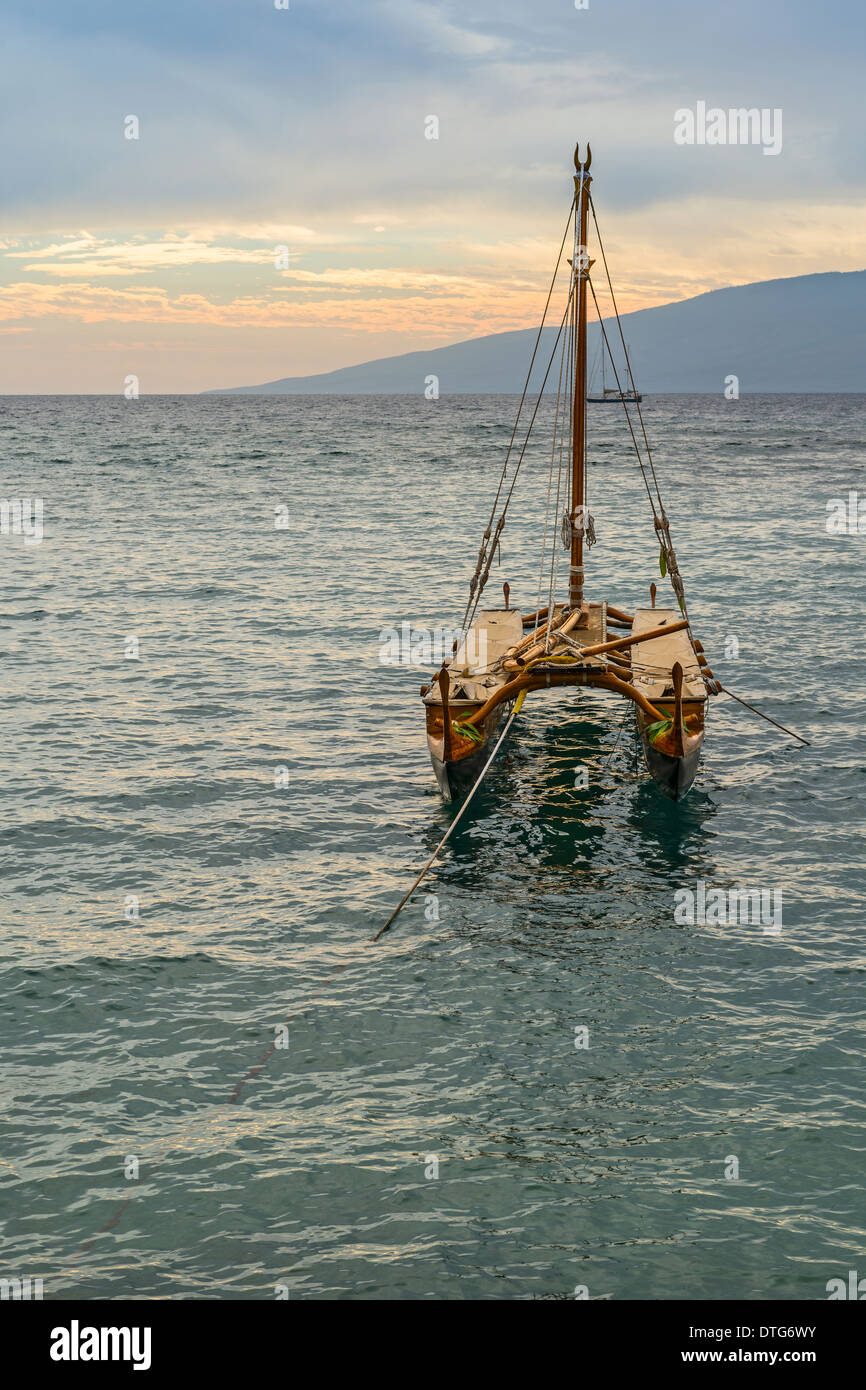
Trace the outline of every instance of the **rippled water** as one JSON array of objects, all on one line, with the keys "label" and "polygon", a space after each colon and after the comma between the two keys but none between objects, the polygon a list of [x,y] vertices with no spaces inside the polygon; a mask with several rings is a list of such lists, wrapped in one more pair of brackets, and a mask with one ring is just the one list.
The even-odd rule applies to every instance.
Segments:
[{"label": "rippled water", "polygon": [[[863,1187],[864,591],[866,535],[827,536],[826,501],[865,487],[866,397],[649,398],[645,408],[696,630],[723,682],[812,740],[802,748],[725,699],[713,702],[701,775],[684,804],[667,803],[643,774],[629,717],[613,696],[567,693],[530,696],[501,760],[425,886],[412,902],[378,946],[366,945],[450,823],[429,769],[418,688],[427,671],[379,664],[380,631],[393,625],[457,626],[515,406],[511,398],[0,398],[2,496],[44,498],[44,541],[0,536],[4,786],[2,836],[2,1274],[44,1278],[46,1297],[253,1297],[432,1298],[565,1296],[582,1284],[593,1298],[824,1298],[826,1280],[866,1266]],[[590,495],[600,539],[589,560],[589,593],[631,609],[657,577],[655,534],[617,411],[593,412]],[[547,462],[543,437],[529,458],[491,587],[508,578],[515,603],[534,608]],[[674,891],[705,884],[782,890],[784,929],[675,923]]]}]

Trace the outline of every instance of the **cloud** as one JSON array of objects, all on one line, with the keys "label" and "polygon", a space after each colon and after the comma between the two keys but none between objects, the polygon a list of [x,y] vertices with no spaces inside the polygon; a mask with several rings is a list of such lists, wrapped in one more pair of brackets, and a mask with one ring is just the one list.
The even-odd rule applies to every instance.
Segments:
[{"label": "cloud", "polygon": [[[230,205],[239,220],[315,224],[338,215],[371,216],[384,206],[407,222],[448,214],[489,220],[507,215],[523,223],[548,216],[568,187],[570,151],[576,136],[592,138],[609,205],[633,209],[696,192],[783,202],[808,181],[812,200],[863,190],[865,156],[860,138],[859,75],[864,45],[854,11],[821,16],[802,0],[758,7],[734,0],[721,11],[670,0],[661,8],[636,0],[600,3],[580,13],[564,0],[477,0],[468,16],[464,5],[422,0],[330,0],[326,7],[302,1],[279,13],[262,1],[227,4],[188,0],[181,15],[161,2],[149,5],[146,26],[135,9],[104,2],[79,9],[19,7],[7,30],[4,95],[4,214],[34,230],[67,225],[155,227],[221,220]],[[772,165],[755,150],[688,150],[673,145],[673,112],[698,98],[726,105],[784,106],[785,151]],[[124,139],[123,118],[133,112],[141,121],[140,141]],[[430,113],[440,116],[440,140],[425,140],[424,119]]]},{"label": "cloud", "polygon": [[[411,339],[452,338],[532,324],[537,318],[571,193],[571,152],[576,138],[593,140],[594,191],[624,310],[680,298],[719,285],[822,269],[860,268],[866,175],[860,95],[865,36],[860,8],[845,0],[816,14],[812,0],[733,0],[721,10],[689,0],[599,0],[580,12],[567,0],[355,0],[294,0],[285,12],[262,0],[149,0],[146,9],[98,0],[74,6],[9,0],[4,17],[0,238],[0,311],[8,325],[85,325],[88,345],[96,343],[94,324],[124,322],[286,331],[283,341],[302,356],[303,333],[318,328],[338,359],[349,334],[375,336],[379,350],[405,350]],[[773,161],[751,147],[681,148],[673,142],[674,111],[701,99],[715,105],[783,107],[785,147]],[[273,253],[280,244],[290,248],[290,269],[277,273]],[[125,139],[124,117],[140,119],[140,139]],[[424,138],[429,114],[439,117],[439,140]]]},{"label": "cloud", "polygon": [[73,319],[83,323],[119,322],[157,324],[184,323],[231,327],[326,327],[343,330],[351,328],[371,333],[415,331],[444,338],[464,332],[480,333],[524,326],[526,314],[525,294],[505,287],[493,303],[469,282],[437,285],[437,276],[428,281],[418,278],[424,293],[411,292],[397,297],[350,296],[324,297],[265,295],[243,295],[222,304],[200,293],[171,294],[160,288],[130,287],[122,290],[81,281],[59,286],[21,282],[0,288],[0,320],[41,319]]},{"label": "cloud", "polygon": [[453,57],[476,59],[484,59],[509,52],[514,44],[504,37],[484,31],[482,27],[470,28],[458,18],[448,19],[448,5],[428,3],[424,0],[380,0],[378,11],[385,23],[405,30],[415,42],[422,43],[428,48]]},{"label": "cloud", "polygon": [[[329,327],[336,331],[412,333],[450,337],[529,326],[538,320],[562,227],[549,237],[488,241],[457,234],[437,242],[438,265],[431,249],[415,247],[412,260],[400,265],[392,248],[389,264],[372,266],[350,258],[358,249],[348,244],[339,249],[348,262],[309,266],[300,256],[278,271],[271,247],[237,248],[190,236],[112,241],[83,233],[37,250],[31,246],[6,253],[5,264],[13,267],[13,282],[0,288],[0,319],[8,323],[53,317],[67,321],[208,324],[226,327]],[[861,249],[862,205],[833,205],[825,222],[825,210],[786,204],[781,217],[756,216],[746,201],[717,202],[690,200],[675,234],[671,229],[676,209],[665,205],[619,217],[611,229],[602,219],[608,255],[622,311],[685,298],[723,285],[810,271],[859,268],[865,258]],[[159,282],[120,287],[110,283],[121,275],[145,276]],[[608,306],[601,268],[594,275],[603,312]],[[20,278],[21,269],[45,275],[43,280]],[[316,255],[331,254],[318,243],[312,243]]]}]

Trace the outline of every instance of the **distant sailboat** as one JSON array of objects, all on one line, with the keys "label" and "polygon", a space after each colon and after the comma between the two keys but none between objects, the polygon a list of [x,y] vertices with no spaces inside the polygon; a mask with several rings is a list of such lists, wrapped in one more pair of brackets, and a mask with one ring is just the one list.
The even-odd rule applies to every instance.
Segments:
[{"label": "distant sailboat", "polygon": [[[429,752],[440,789],[448,799],[462,796],[476,785],[529,691],[573,686],[614,691],[632,702],[649,773],[667,795],[679,800],[694,782],[703,743],[708,696],[721,690],[690,627],[683,586],[658,483],[600,236],[598,240],[628,376],[621,382],[598,307],[587,246],[588,212],[599,229],[590,193],[591,150],[582,164],[575,149],[575,192],[545,308],[546,319],[570,230],[574,245],[566,302],[545,374],[517,460],[515,441],[543,328],[543,317],[491,514],[481,544],[462,625],[465,636],[448,661],[422,690]],[[584,552],[596,541],[594,521],[586,502],[587,310],[591,295],[618,386],[596,399],[622,402],[652,511],[661,577],[669,577],[676,602],[673,607],[656,607],[656,584],[650,585],[650,605],[629,613],[603,600],[584,601]],[[494,557],[498,554],[506,514],[547,381],[558,356],[559,364],[544,534],[541,539],[538,597],[547,603],[526,614],[509,604],[510,585],[504,584],[504,607],[478,608]],[[559,561],[558,531],[568,559],[568,601],[556,602]],[[496,744],[493,738],[504,717],[508,721]]]},{"label": "distant sailboat", "polygon": [[603,338],[600,346],[602,379],[602,395],[587,394],[587,401],[593,403],[614,403],[624,400],[636,403],[641,402],[644,397],[632,387],[621,390],[619,386],[611,387],[606,386],[605,365],[607,354],[606,344]]}]

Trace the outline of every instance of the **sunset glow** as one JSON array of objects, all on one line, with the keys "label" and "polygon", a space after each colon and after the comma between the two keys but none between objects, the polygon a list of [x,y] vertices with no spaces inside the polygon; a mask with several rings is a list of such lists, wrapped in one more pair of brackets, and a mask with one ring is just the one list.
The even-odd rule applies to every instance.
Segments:
[{"label": "sunset glow", "polygon": [[[85,6],[70,34],[57,7],[16,20],[9,41],[9,97],[15,99],[0,235],[0,383],[3,391],[115,391],[129,370],[140,376],[143,391],[192,391],[332,368],[375,357],[536,324],[570,192],[570,153],[576,136],[592,138],[608,249],[626,311],[674,301],[727,285],[817,271],[862,269],[865,198],[859,162],[844,162],[852,92],[815,60],[815,43],[834,50],[835,76],[847,63],[843,18],[814,32],[805,5],[786,36],[794,46],[777,83],[750,73],[733,9],[720,21],[689,8],[681,33],[667,21],[663,45],[650,9],[636,1],[578,11],[545,0],[529,17],[521,4],[483,5],[470,22],[456,5],[374,3],[364,7],[295,5],[287,11],[242,3],[220,10],[196,0],[179,29],[162,3],[150,8],[145,27],[104,3]],[[684,62],[700,93],[706,42],[713,51],[712,91],[729,103],[750,102],[784,109],[784,143],[778,159],[766,160],[756,148],[682,148],[673,141],[674,111],[694,94],[682,86]],[[769,11],[748,21],[752,29],[773,23]],[[810,83],[796,82],[808,59]]]}]

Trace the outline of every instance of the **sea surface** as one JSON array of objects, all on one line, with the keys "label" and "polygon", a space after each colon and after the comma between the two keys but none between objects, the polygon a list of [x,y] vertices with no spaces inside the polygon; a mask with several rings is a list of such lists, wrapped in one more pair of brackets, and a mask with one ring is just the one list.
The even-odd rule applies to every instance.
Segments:
[{"label": "sea surface", "polygon": [[[0,686],[3,768],[0,952],[0,1277],[42,1278],[45,1298],[294,1299],[825,1299],[828,1280],[866,1273],[866,1133],[864,879],[866,533],[827,534],[828,501],[866,495],[866,396],[647,397],[644,412],[696,631],[722,683],[811,741],[804,747],[723,696],[713,702],[700,778],[683,804],[668,803],[644,774],[628,707],[599,692],[530,695],[503,752],[432,872],[384,938],[369,944],[455,816],[434,789],[418,689],[433,667],[382,664],[387,629],[457,628],[513,420],[514,398],[0,397],[0,497],[43,499],[43,540],[0,535]],[[590,406],[589,498],[599,538],[588,559],[588,593],[632,611],[660,578],[650,510],[619,409]],[[534,609],[547,487],[550,409],[523,466],[487,596]],[[677,904],[699,886],[780,894],[780,932],[759,921],[677,921]]]}]

